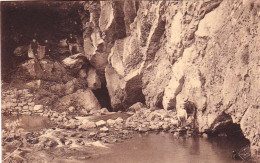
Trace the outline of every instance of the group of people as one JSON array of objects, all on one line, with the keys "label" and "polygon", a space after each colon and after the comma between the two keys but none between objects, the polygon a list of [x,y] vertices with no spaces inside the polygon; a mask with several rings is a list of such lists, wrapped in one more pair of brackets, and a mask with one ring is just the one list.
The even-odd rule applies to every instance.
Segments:
[{"label": "group of people", "polygon": [[[70,53],[72,56],[73,52],[73,47],[76,47],[76,51],[79,52],[79,46],[78,46],[76,38],[71,34],[69,34],[69,38],[68,36],[66,43],[68,44]],[[39,58],[38,55],[38,49],[40,45],[38,40],[37,38],[37,34],[34,34],[34,36],[30,44],[31,49],[34,56],[35,57]],[[51,51],[51,47],[49,42],[50,41],[46,39],[45,41],[44,39],[43,45],[45,48],[45,55],[48,56],[50,55]]]}]

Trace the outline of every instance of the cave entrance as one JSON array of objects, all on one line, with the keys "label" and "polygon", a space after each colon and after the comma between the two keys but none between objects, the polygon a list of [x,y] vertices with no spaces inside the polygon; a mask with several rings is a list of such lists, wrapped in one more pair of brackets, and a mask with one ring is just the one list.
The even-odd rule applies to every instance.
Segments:
[{"label": "cave entrance", "polygon": [[245,138],[243,133],[240,127],[240,124],[233,123],[232,117],[224,112],[222,114],[217,117],[211,126],[209,131],[205,132],[209,135],[207,136],[213,136],[211,137],[218,136],[226,136],[232,138],[236,138],[248,140],[248,139]]},{"label": "cave entrance", "polygon": [[106,82],[101,84],[101,88],[96,90],[93,90],[93,92],[98,100],[102,108],[106,108],[109,110],[107,111],[112,111],[112,108],[110,98],[107,87],[106,86]]}]

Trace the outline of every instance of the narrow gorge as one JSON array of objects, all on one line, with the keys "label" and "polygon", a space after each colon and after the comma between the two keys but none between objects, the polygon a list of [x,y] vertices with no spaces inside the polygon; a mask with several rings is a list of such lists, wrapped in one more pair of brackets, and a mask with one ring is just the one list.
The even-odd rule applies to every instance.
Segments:
[{"label": "narrow gorge", "polygon": [[[88,161],[87,155],[95,153],[83,153],[90,149],[85,149],[88,143],[93,142],[101,146],[130,138],[137,133],[145,133],[162,131],[175,134],[183,131],[190,135],[206,135],[212,137],[223,135],[230,138],[235,137],[248,140],[252,158],[260,160],[260,15],[260,1],[252,0],[151,1],[130,0],[126,1],[90,1],[38,2],[1,2],[2,39],[1,44],[1,80],[2,90],[1,95],[3,160],[8,162],[10,159],[31,161],[55,155],[65,159],[61,152],[70,153],[71,162]],[[45,40],[49,40],[51,49],[50,54],[39,61],[41,68],[37,70],[35,60],[28,57],[29,44],[35,33],[41,46]],[[32,131],[20,126],[26,120],[34,122],[33,116],[43,121],[45,127]],[[66,41],[70,33],[76,37],[79,50],[71,55]],[[13,149],[17,147],[34,149],[36,156],[17,153]],[[187,116],[185,129],[179,127],[181,112],[184,108]],[[71,151],[69,146],[83,146],[77,160],[75,151]],[[39,153],[42,149],[52,151],[43,155]],[[18,119],[11,120],[15,116],[26,116]],[[46,162],[60,162],[54,158]]]}]

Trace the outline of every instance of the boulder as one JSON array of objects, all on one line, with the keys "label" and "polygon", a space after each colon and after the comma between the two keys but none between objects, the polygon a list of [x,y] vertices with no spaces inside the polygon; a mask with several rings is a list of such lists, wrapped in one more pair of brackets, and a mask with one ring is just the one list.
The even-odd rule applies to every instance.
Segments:
[{"label": "boulder", "polygon": [[44,59],[40,60],[39,65],[40,63],[40,68],[39,66],[40,72],[39,70],[35,68],[35,63],[34,59],[31,59],[27,61],[21,65],[21,66],[24,70],[28,72],[31,77],[36,77],[37,75],[37,73],[41,72],[44,77],[49,77],[53,75],[52,72],[52,71],[54,67],[54,63],[51,61],[47,59]]},{"label": "boulder", "polygon": [[109,95],[111,100],[111,105],[113,109],[113,111],[124,110],[126,109],[137,102],[144,102],[144,97],[142,93],[142,89],[141,78],[140,74],[137,71],[130,74],[124,77],[118,74],[115,70],[111,65],[107,65],[106,70],[105,68],[105,73]]},{"label": "boulder", "polygon": [[93,128],[97,127],[96,126],[95,122],[89,121],[85,121],[85,122],[81,124],[78,128],[81,129],[85,130]]},{"label": "boulder", "polygon": [[66,69],[67,68],[72,69],[76,71],[80,70],[83,65],[84,65],[86,57],[85,59],[85,57],[82,53],[78,53],[78,54],[73,55],[66,58],[62,61],[62,62]]},{"label": "boulder", "polygon": [[145,105],[143,103],[139,102],[138,102],[134,104],[128,108],[128,111],[133,112],[135,112],[145,107]]},{"label": "boulder", "polygon": [[65,95],[67,95],[73,93],[76,88],[74,87],[76,87],[75,84],[77,80],[74,78],[74,79],[69,81],[64,85],[65,91]]},{"label": "boulder", "polygon": [[26,56],[28,52],[29,47],[27,46],[20,46],[16,48],[13,53],[14,53],[15,56]]},{"label": "boulder", "polygon": [[73,104],[82,107],[86,110],[88,111],[91,110],[100,110],[101,108],[101,107],[97,99],[94,94],[91,90],[87,88],[86,90],[80,89],[78,90],[74,93],[64,96],[58,100],[55,104],[55,107],[63,108],[67,108],[71,106],[71,104]]},{"label": "boulder", "polygon": [[88,71],[87,76],[87,83],[89,88],[93,90],[95,90],[101,88],[101,82],[98,75],[97,74],[96,70],[94,68],[90,68]]}]

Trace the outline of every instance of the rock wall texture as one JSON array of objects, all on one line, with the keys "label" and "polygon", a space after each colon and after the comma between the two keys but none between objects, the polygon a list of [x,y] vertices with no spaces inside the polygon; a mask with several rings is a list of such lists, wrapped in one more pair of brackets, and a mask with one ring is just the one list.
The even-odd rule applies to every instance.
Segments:
[{"label": "rock wall texture", "polygon": [[139,1],[131,0],[123,2],[83,2],[84,9],[89,16],[82,16],[84,31],[83,35],[85,54],[92,65],[96,68],[102,83],[106,82],[111,100],[111,104],[114,110],[123,110],[137,102],[145,102],[147,106],[151,108],[178,109],[189,103],[196,116],[197,126],[201,132],[212,128],[219,122],[219,116],[227,113],[234,123],[240,124],[245,136],[251,141],[251,146],[259,147],[260,116],[259,112],[260,96],[260,58],[259,54],[260,48],[259,42],[260,22],[260,2],[251,0],[231,0],[179,1]]}]

